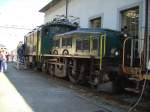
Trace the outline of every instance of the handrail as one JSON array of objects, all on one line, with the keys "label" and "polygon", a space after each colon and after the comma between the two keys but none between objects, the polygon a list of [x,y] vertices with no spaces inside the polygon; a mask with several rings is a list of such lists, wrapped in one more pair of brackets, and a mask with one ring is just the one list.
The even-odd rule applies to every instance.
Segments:
[{"label": "handrail", "polygon": [[105,57],[106,49],[106,34],[100,34],[99,44],[100,42],[99,46],[100,50],[99,48],[100,52],[100,71],[102,68],[102,60],[104,55]]},{"label": "handrail", "polygon": [[100,43],[99,41],[100,45],[99,43],[100,47],[100,71],[102,68],[102,35],[100,35]]},{"label": "handrail", "polygon": [[[126,43],[130,39],[132,40],[132,44],[133,44],[133,40],[139,41],[139,40],[144,40],[144,39],[137,39],[132,37],[127,37],[127,38],[125,38],[124,42],[123,42],[123,52],[122,52],[122,69],[125,72],[125,52],[126,50],[125,51]],[[132,65],[133,60],[132,59],[133,57],[130,57],[131,59],[130,61],[132,61],[130,62],[130,67],[134,67]],[[141,65],[141,60],[143,60],[141,59],[142,57],[141,55],[143,54],[141,53],[142,51],[140,51],[140,54],[141,54],[139,57],[140,58],[140,65]],[[135,47],[133,45],[131,46],[132,47],[131,49],[133,53],[133,48]],[[132,56],[134,55],[131,53]],[[132,40],[132,39],[134,39]]]},{"label": "handrail", "polygon": [[127,40],[131,38],[132,37],[128,37],[124,40],[123,45],[123,50],[122,54],[123,52],[122,57],[122,68],[124,72],[124,67],[125,55],[125,45]]},{"label": "handrail", "polygon": [[106,32],[104,35],[104,40],[103,38],[104,42],[104,47],[103,45],[104,49],[104,53],[103,53],[105,57],[106,51]]}]

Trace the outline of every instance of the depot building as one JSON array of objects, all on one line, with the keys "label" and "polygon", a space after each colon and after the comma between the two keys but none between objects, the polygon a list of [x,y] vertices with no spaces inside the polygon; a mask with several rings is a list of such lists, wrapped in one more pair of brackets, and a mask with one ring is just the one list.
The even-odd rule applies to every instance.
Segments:
[{"label": "depot building", "polygon": [[44,22],[46,23],[50,21],[58,15],[66,15],[69,17],[75,17],[79,18],[79,24],[81,28],[98,27],[102,28],[106,28],[120,31],[122,28],[127,27],[129,35],[136,38],[140,37],[140,38],[144,37],[145,27],[145,4],[146,0],[53,0],[45,6],[39,11],[42,12],[46,15],[45,16]]}]

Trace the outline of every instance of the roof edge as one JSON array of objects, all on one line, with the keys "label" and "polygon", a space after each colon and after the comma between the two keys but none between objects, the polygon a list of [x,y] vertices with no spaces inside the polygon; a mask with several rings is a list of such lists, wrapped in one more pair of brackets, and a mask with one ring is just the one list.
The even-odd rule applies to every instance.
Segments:
[{"label": "roof edge", "polygon": [[39,12],[44,12],[48,10],[50,8],[54,6],[59,2],[62,0],[53,0],[50,2],[41,9],[40,8]]}]

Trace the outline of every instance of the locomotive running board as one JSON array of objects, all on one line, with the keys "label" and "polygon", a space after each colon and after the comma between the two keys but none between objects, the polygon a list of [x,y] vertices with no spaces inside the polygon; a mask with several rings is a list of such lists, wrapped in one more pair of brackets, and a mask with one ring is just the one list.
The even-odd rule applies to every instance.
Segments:
[{"label": "locomotive running board", "polygon": [[137,94],[141,92],[140,91],[134,88],[125,88],[126,91],[132,92]]},{"label": "locomotive running board", "polygon": [[126,74],[131,74],[136,76],[137,75],[141,75],[141,68],[139,67],[123,67],[123,72]]},{"label": "locomotive running board", "polygon": [[142,69],[139,67],[123,67],[123,74],[132,75],[132,77],[139,79],[137,80],[142,80],[147,79],[145,80],[150,80],[150,73],[143,73],[142,75]]}]

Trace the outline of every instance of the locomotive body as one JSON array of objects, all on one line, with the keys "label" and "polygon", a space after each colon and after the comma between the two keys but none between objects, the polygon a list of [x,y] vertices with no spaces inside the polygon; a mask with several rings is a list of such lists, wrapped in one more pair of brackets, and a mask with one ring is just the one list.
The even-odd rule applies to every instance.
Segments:
[{"label": "locomotive body", "polygon": [[112,81],[116,91],[120,91],[126,89],[135,91],[138,88],[140,91],[144,80],[145,79],[150,79],[150,78],[146,73],[146,69],[143,69],[142,60],[145,56],[142,55],[142,48],[137,50],[139,43],[143,43],[143,40],[136,39],[129,37],[124,37],[121,32],[108,29],[100,29],[82,28],[75,31],[76,27],[66,25],[58,24],[50,24],[42,26],[25,36],[25,53],[26,59],[25,61],[28,66],[34,68],[39,68],[47,72],[53,76],[64,78],[69,78],[70,81],[74,83],[84,84],[87,83],[92,86],[97,87],[102,84]]},{"label": "locomotive body", "polygon": [[[85,28],[76,30],[78,26],[75,26],[68,21],[67,17],[61,18],[56,18],[50,23],[41,26],[26,35],[24,40],[25,44],[25,62],[28,67],[39,68],[47,72],[52,76],[55,76],[68,79],[72,82],[81,84],[88,83],[93,87],[97,87],[102,84],[112,81],[115,90],[119,91],[127,89],[126,90],[143,93],[145,87],[150,93],[150,72],[149,74],[150,68],[150,48],[149,44],[150,40],[149,35],[150,34],[148,17],[150,16],[149,12],[148,7],[150,3],[146,0],[146,5],[145,10],[146,8],[145,27],[145,35],[144,39],[140,39],[143,37],[138,37],[138,35],[134,37],[126,37],[120,32],[112,30],[106,29],[95,29]],[[121,11],[122,15],[124,11]],[[128,34],[128,32],[124,31],[125,32]]]}]

